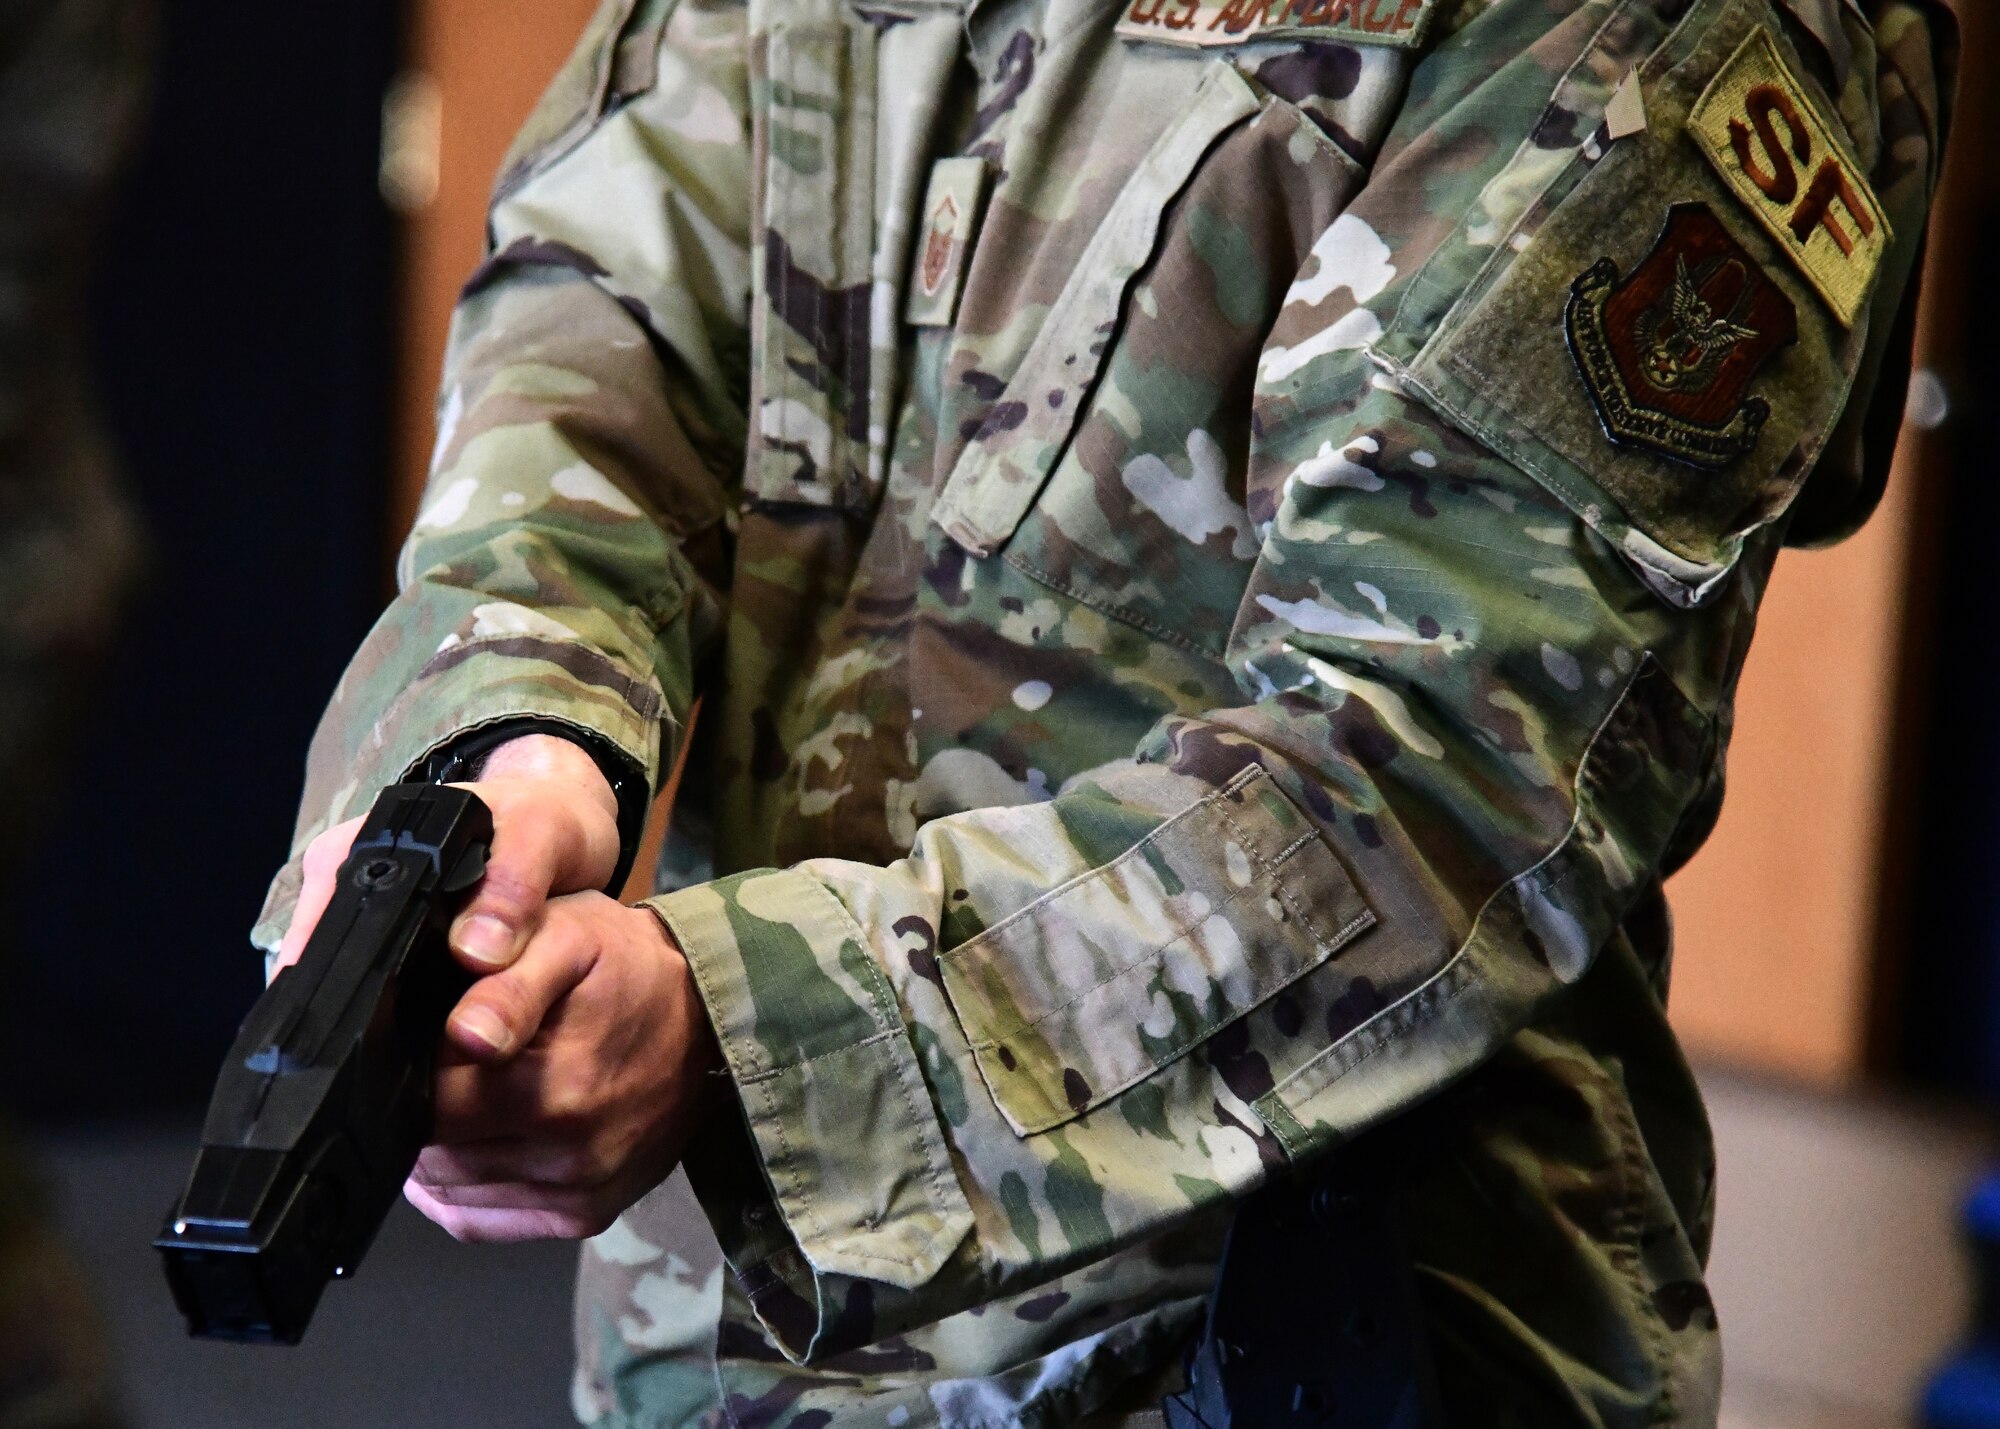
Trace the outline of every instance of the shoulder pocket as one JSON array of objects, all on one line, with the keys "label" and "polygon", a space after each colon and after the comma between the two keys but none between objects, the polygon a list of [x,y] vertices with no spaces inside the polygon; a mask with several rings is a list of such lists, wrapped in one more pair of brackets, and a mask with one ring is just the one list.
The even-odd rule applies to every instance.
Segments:
[{"label": "shoulder pocket", "polygon": [[[1767,0],[1716,0],[1698,7],[1638,75],[1644,128],[1615,139],[1603,125],[1510,233],[1493,237],[1493,256],[1422,348],[1401,362],[1393,338],[1379,352],[1384,362],[1474,435],[1536,477],[1632,562],[1656,593],[1677,606],[1697,606],[1719,590],[1749,538],[1786,515],[1838,421],[1865,349],[1868,301],[1890,234],[1832,105],[1791,52]],[[1621,130],[1641,107],[1626,103]]]},{"label": "shoulder pocket", "polygon": [[504,157],[495,188],[496,199],[519,187],[527,178],[569,151],[621,102],[651,89],[657,79],[661,36],[678,0],[601,0],[571,56],[559,70]]},{"label": "shoulder pocket", "polygon": [[[1166,824],[1114,861],[1052,892],[940,958],[945,987],[996,1104],[1020,1136],[1044,1131],[1076,1118],[1176,1061],[1332,956],[1376,921],[1345,869],[1312,825],[1260,768],[1253,767]],[[1098,944],[1092,930],[1116,929],[1120,937]]]}]

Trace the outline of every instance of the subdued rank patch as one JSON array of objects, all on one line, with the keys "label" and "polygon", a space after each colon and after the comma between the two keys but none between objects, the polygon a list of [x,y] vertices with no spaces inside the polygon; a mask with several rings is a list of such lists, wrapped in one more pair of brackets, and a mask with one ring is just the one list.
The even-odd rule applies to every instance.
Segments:
[{"label": "subdued rank patch", "polygon": [[1420,46],[1441,0],[1130,0],[1116,31],[1121,38],[1196,47],[1227,46],[1263,40],[1308,38],[1408,48]]},{"label": "subdued rank patch", "polygon": [[1640,72],[1636,66],[1614,94],[1605,111],[1605,122],[1608,138],[1614,143],[1637,134],[1645,132],[1649,124]]},{"label": "subdued rank patch", "polygon": [[907,319],[914,326],[949,327],[953,321],[987,175],[987,166],[981,158],[956,157],[942,160],[934,166],[923,209],[923,228],[916,245],[907,306]]},{"label": "subdued rank patch", "polygon": [[1575,282],[1565,316],[1570,350],[1609,438],[1619,445],[1646,449],[1704,470],[1720,470],[1752,451],[1771,410],[1764,398],[1749,395],[1750,384],[1769,360],[1798,338],[1797,311],[1788,298],[1704,203],[1676,205],[1651,253],[1622,280],[1612,259],[1603,258]]},{"label": "subdued rank patch", "polygon": [[1893,237],[1889,221],[1854,157],[1785,62],[1768,30],[1760,26],[1716,76],[1690,116],[1689,131],[1706,157],[1812,284],[1844,325],[1851,327],[1865,306]]}]

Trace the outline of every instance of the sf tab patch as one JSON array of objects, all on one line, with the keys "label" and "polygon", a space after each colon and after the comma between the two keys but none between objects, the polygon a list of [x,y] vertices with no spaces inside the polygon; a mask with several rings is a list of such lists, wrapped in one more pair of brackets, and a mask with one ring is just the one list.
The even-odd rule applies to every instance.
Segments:
[{"label": "sf tab patch", "polygon": [[987,178],[987,166],[982,159],[962,157],[940,160],[933,170],[925,200],[909,286],[907,318],[912,326],[949,327],[955,320],[955,311],[963,282],[965,266]]},{"label": "sf tab patch", "polygon": [[1676,205],[1651,253],[1623,279],[1611,258],[1602,259],[1575,282],[1565,314],[1569,347],[1608,437],[1621,446],[1644,449],[1703,470],[1721,470],[1752,451],[1771,409],[1765,399],[1749,394],[1752,381],[1775,355],[1798,338],[1796,307],[1704,203]]},{"label": "sf tab patch", "polygon": [[1262,40],[1311,39],[1407,48],[1419,47],[1441,0],[1129,0],[1115,31],[1121,38],[1194,47],[1230,46]]},{"label": "sf tab patch", "polygon": [[1705,156],[1846,326],[1852,326],[1864,308],[1893,236],[1887,217],[1857,162],[1786,63],[1768,29],[1759,27],[1717,75],[1690,115],[1690,130]]}]

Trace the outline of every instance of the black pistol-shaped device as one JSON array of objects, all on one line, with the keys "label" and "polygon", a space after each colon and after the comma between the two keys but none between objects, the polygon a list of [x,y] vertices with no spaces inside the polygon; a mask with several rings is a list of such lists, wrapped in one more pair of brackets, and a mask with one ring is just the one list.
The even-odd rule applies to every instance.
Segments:
[{"label": "black pistol-shaped device", "polygon": [[402,1188],[431,1129],[435,1056],[448,1014],[471,980],[447,949],[447,930],[460,899],[484,872],[493,829],[490,811],[473,793],[442,785],[404,784],[381,793],[338,876],[335,893],[297,963],[280,974],[252,1008],[217,1079],[192,1174],[157,1241],[174,1296],[195,1337],[297,1344],[328,1280],[354,1270]]}]

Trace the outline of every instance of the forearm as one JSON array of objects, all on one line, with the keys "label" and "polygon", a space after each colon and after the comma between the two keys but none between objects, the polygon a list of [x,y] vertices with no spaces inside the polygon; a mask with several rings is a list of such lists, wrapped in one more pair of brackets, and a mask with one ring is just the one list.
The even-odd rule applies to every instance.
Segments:
[{"label": "forearm", "polygon": [[[690,513],[717,512],[724,498],[686,445],[661,436],[678,430],[656,362],[634,322],[612,299],[578,277],[495,286],[462,309],[437,466],[400,564],[400,591],[348,668],[314,738],[294,851],[365,807],[376,790],[421,768],[432,755],[474,730],[529,717],[582,731],[621,753],[650,787],[668,766],[692,700],[696,652],[717,636],[722,600],[693,557],[719,534],[716,521],[689,530]],[[299,877],[296,856],[275,885],[255,937],[272,947],[288,920]]]}]

